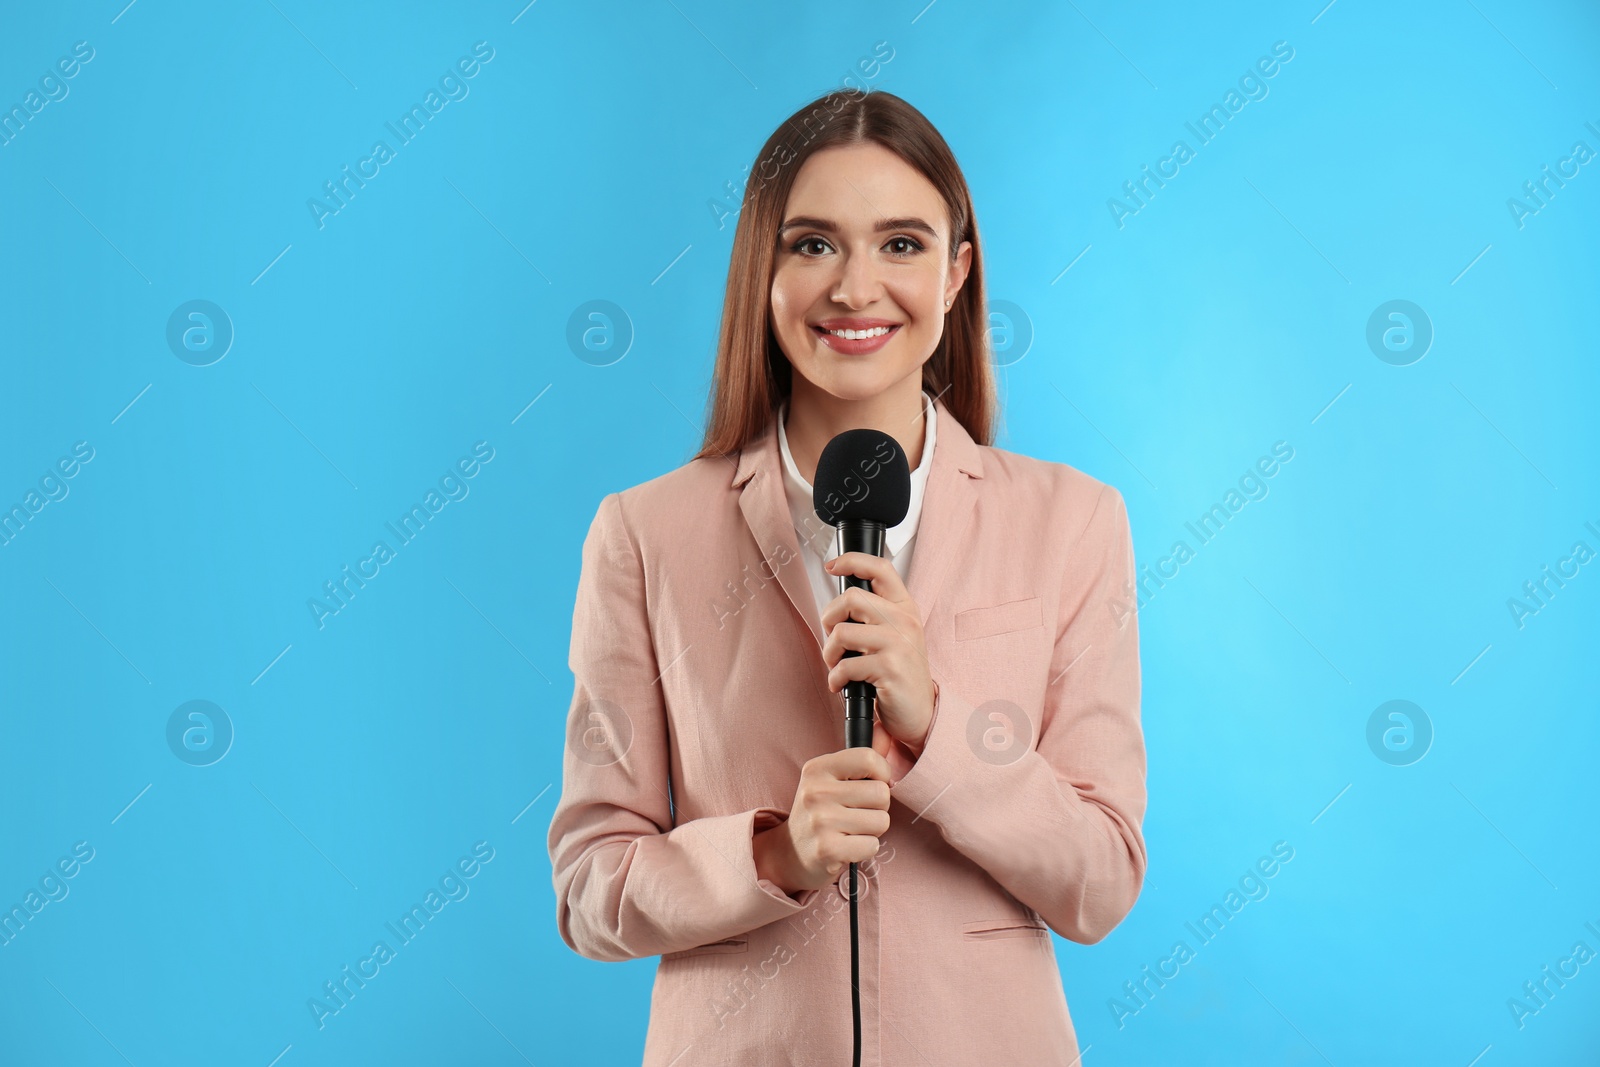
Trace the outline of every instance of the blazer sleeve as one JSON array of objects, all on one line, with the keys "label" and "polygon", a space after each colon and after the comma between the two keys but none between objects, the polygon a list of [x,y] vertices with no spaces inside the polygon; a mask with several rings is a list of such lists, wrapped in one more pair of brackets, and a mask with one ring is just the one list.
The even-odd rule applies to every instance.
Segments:
[{"label": "blazer sleeve", "polygon": [[1010,762],[988,760],[969,741],[969,723],[982,700],[939,683],[934,718],[920,756],[913,762],[896,756],[891,795],[936,826],[945,840],[981,867],[1064,938],[1088,945],[1103,939],[1129,913],[1141,889],[1148,861],[1140,826],[1146,809],[1146,755],[1140,723],[1140,682],[1132,542],[1125,504],[1118,490],[1108,485],[1101,490],[1090,518],[1069,554],[1061,591],[1061,616],[1042,708],[1023,709],[1030,725],[1038,728],[1037,744]]},{"label": "blazer sleeve", "polygon": [[642,560],[627,527],[619,493],[603,498],[584,542],[568,662],[575,678],[563,756],[563,785],[548,833],[559,933],[570,948],[593,960],[618,961],[684,950],[735,936],[806,909],[817,889],[791,897],[770,881],[755,875],[752,835],[785,819],[788,812],[767,807],[676,823],[669,796],[669,731],[658,663],[651,635]]}]

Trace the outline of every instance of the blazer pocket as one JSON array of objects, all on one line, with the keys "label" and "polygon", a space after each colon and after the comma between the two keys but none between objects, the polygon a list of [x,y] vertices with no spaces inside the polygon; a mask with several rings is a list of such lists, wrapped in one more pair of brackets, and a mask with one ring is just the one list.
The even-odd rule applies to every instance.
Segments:
[{"label": "blazer pocket", "polygon": [[748,939],[744,937],[735,937],[695,947],[690,949],[669,953],[662,955],[661,960],[665,962],[704,955],[738,953],[748,952]]},{"label": "blazer pocket", "polygon": [[986,941],[1006,938],[1025,937],[1048,938],[1049,929],[1042,921],[1036,922],[1014,917],[980,920],[963,924],[961,929],[964,940]]},{"label": "blazer pocket", "polygon": [[1042,601],[1038,596],[988,607],[975,608],[959,612],[955,617],[955,636],[957,640],[969,640],[1036,627],[1043,624]]}]

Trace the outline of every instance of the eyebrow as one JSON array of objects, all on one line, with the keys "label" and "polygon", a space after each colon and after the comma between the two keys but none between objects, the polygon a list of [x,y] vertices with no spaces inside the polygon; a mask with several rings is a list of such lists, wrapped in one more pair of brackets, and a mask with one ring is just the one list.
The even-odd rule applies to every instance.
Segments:
[{"label": "eyebrow", "polygon": [[[932,239],[937,240],[939,236],[936,230],[920,218],[914,217],[898,217],[878,220],[874,226],[874,232],[882,232],[894,230],[911,230],[920,231]],[[786,231],[795,228],[808,228],[832,232],[837,232],[837,226],[829,220],[807,216],[800,216],[789,219],[781,225],[778,232],[780,236]]]}]

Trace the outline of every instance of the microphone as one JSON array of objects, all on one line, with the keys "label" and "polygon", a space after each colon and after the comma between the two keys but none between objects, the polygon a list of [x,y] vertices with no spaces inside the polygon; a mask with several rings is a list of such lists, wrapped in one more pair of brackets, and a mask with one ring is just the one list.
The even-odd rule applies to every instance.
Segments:
[{"label": "microphone", "polygon": [[[839,553],[858,551],[883,557],[886,530],[903,522],[910,506],[910,470],[904,451],[894,437],[874,428],[857,428],[833,436],[820,455],[813,483],[813,505],[819,519],[837,528]],[[846,747],[867,747],[871,745],[875,686],[868,682],[851,680],[845,686]],[[840,592],[852,587],[871,589],[870,580],[853,575],[841,575]],[[857,650],[845,650],[844,657],[860,656]]]},{"label": "microphone", "polygon": [[[910,505],[910,470],[903,450],[891,435],[875,429],[859,427],[834,436],[821,453],[813,481],[813,508],[821,520],[836,528],[839,552],[859,551],[883,557],[886,530],[903,522]],[[871,683],[851,680],[845,686],[845,748],[871,747],[876,688]],[[849,863],[850,967],[853,1042],[852,1065],[861,1064],[862,1032],[859,973],[858,864]],[[852,587],[871,589],[870,580],[851,575],[840,575],[840,594]],[[859,651],[845,650],[843,657],[859,656]]]}]

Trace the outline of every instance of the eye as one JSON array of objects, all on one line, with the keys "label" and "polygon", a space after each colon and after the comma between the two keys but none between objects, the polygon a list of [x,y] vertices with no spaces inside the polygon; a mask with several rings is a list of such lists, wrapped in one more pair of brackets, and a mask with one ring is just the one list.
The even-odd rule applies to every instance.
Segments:
[{"label": "eye", "polygon": [[[883,247],[891,249],[891,254],[903,258],[918,254],[924,250],[925,246],[915,239],[904,235],[899,235],[890,239]],[[810,258],[822,254],[807,251],[811,246],[820,245],[825,248],[831,248],[826,240],[816,235],[808,235],[795,242],[788,249],[792,252]]]}]

